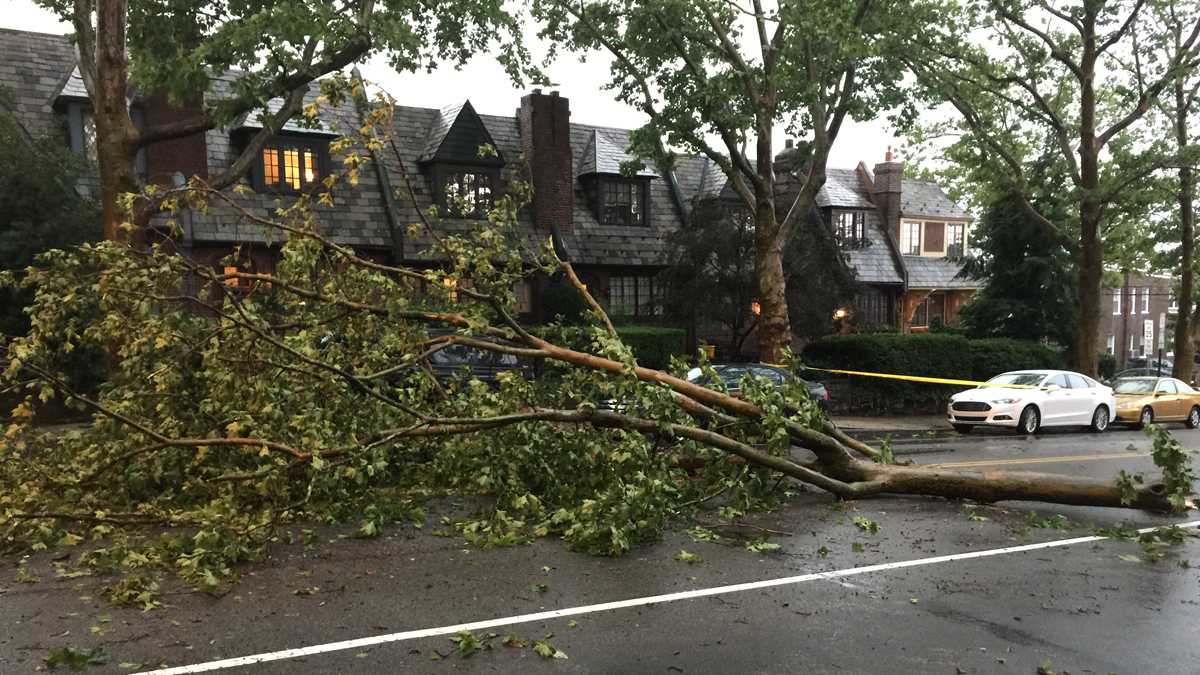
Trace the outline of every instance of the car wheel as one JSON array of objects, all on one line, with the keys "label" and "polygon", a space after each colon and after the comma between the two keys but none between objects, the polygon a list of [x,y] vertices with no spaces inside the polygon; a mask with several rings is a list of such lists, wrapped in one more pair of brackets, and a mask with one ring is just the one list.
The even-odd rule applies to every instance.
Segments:
[{"label": "car wheel", "polygon": [[1188,428],[1194,429],[1200,426],[1200,406],[1193,406],[1190,411],[1185,423]]},{"label": "car wheel", "polygon": [[1102,405],[1097,407],[1093,414],[1090,429],[1092,432],[1099,433],[1103,432],[1108,428],[1110,420],[1109,412],[1106,406]]},{"label": "car wheel", "polygon": [[961,434],[966,435],[971,433],[973,425],[967,424],[952,424],[955,431]]},{"label": "car wheel", "polygon": [[1151,407],[1147,406],[1142,409],[1138,421],[1135,425],[1135,429],[1141,429],[1153,423],[1153,411]]},{"label": "car wheel", "polygon": [[1017,431],[1022,434],[1031,435],[1036,433],[1040,428],[1040,414],[1035,406],[1030,405],[1023,410],[1020,416]]}]

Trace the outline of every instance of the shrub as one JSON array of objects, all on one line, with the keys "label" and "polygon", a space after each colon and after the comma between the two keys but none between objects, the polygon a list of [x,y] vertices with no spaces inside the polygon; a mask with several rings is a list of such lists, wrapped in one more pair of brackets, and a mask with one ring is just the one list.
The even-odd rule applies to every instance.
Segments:
[{"label": "shrub", "polygon": [[[1064,361],[1061,352],[1035,342],[998,338],[973,340],[953,333],[908,334],[890,333],[875,333],[828,337],[810,344],[804,350],[802,356],[806,364],[816,367],[975,381],[984,380],[1005,371],[1039,368],[1062,368]],[[831,391],[831,405],[843,412],[876,413],[901,412],[941,412],[951,394],[964,388],[960,385],[947,385],[855,376],[840,376],[810,371],[806,377],[828,381]]]},{"label": "shrub", "polygon": [[620,337],[632,350],[640,365],[661,369],[667,367],[673,355],[687,356],[686,333],[684,329],[666,327],[639,325],[623,325],[616,327]]}]

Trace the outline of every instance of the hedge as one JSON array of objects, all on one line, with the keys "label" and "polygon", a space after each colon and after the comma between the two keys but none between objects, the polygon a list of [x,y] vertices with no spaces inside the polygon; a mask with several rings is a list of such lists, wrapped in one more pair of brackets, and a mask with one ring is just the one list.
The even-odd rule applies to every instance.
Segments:
[{"label": "hedge", "polygon": [[687,342],[685,329],[642,325],[620,325],[615,327],[620,337],[632,350],[640,365],[652,368],[663,369],[669,365],[670,357],[676,355],[687,357]]},{"label": "hedge", "polygon": [[[1003,338],[973,339],[949,333],[906,334],[878,333],[828,337],[809,344],[801,354],[806,366],[978,381],[985,380],[1005,371],[1064,367],[1065,361],[1061,352],[1040,343]],[[963,386],[941,385],[855,376],[847,377],[808,371],[804,377],[827,381],[831,394],[831,404],[836,411],[874,414],[881,413],[941,412],[951,394],[963,390]]]}]

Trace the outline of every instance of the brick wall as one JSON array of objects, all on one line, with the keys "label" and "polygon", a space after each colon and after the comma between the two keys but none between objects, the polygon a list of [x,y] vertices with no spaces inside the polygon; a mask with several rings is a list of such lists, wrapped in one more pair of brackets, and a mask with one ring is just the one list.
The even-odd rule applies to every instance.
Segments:
[{"label": "brick wall", "polygon": [[[174,173],[179,172],[187,179],[193,176],[208,177],[208,158],[205,133],[201,132],[184,137],[153,144],[145,149],[147,177],[150,183],[172,185]],[[172,105],[164,93],[150,95],[143,104],[145,124],[151,126],[188,119],[198,115],[202,109],[202,99],[198,99]]]},{"label": "brick wall", "polygon": [[518,116],[520,128],[522,151],[528,164],[534,190],[532,209],[535,225],[548,231],[554,226],[564,233],[571,232],[573,224],[574,200],[574,170],[571,150],[569,121],[570,113],[568,100],[555,92],[543,94],[539,88],[522,98]]}]

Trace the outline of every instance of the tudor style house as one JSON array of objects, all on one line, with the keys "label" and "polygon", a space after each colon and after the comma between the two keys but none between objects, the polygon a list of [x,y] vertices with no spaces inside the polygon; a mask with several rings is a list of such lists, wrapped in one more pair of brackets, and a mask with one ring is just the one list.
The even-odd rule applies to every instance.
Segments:
[{"label": "tudor style house", "polygon": [[[535,191],[530,204],[518,212],[518,228],[523,245],[538,247],[550,236],[615,318],[653,321],[661,312],[662,291],[656,277],[665,267],[668,234],[686,225],[692,206],[701,200],[729,198],[727,182],[711,160],[697,157],[679,157],[672,177],[644,167],[632,175],[621,169],[637,162],[628,154],[630,130],[573,123],[567,98],[535,89],[508,115],[479,114],[469,101],[442,109],[397,105],[394,114],[396,153],[380,153],[354,186],[338,185],[332,205],[316,207],[324,234],[373,258],[417,266],[434,266],[440,263],[428,233],[408,226],[419,221],[418,210],[454,205],[461,217],[443,218],[437,224],[448,232],[468,231],[514,179],[530,180]],[[837,236],[845,255],[829,264],[850,266],[865,289],[850,312],[852,325],[917,331],[953,321],[961,304],[975,291],[975,282],[958,278],[957,258],[968,247],[969,217],[934,183],[908,179],[890,154],[873,169],[830,170],[815,214]],[[77,152],[93,157],[95,134],[88,101],[69,40],[63,36],[0,29],[0,113],[10,112],[32,138],[56,133]],[[251,190],[236,197],[251,212],[267,213],[335,169],[339,159],[330,153],[330,142],[362,121],[352,100],[323,110],[315,123],[290,122],[262,152],[244,183]],[[255,112],[219,129],[150,146],[137,158],[138,171],[146,182],[169,184],[194,175],[209,177],[227,169],[261,125]],[[232,208],[216,206],[206,213],[185,213],[180,219],[179,248],[197,261],[216,265],[238,246],[246,265],[265,272],[273,268],[276,253],[271,243]],[[135,92],[130,103],[135,123],[157,124],[195,113],[198,103],[171,105],[163,96]],[[521,312],[534,319],[544,317],[543,292],[551,280],[533,276],[518,291]],[[239,73],[229,72],[216,79],[206,97],[227,96]],[[78,190],[93,194],[97,184],[93,175],[81,181]],[[414,196],[400,189],[410,177]],[[495,152],[479,153],[486,144]]]}]

